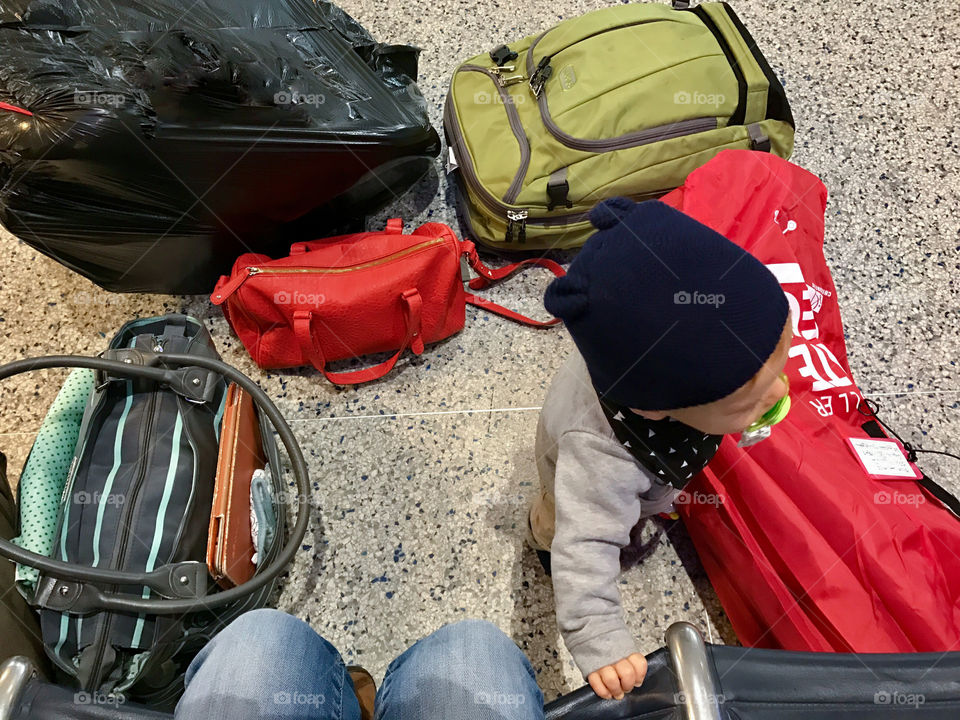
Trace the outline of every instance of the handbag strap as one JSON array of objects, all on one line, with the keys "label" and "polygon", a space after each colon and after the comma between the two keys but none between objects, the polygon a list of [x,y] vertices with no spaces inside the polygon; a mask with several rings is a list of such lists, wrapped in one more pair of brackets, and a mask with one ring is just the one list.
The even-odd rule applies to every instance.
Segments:
[{"label": "handbag strap", "polygon": [[[463,249],[470,265],[480,276],[469,280],[470,289],[478,290],[486,288],[494,283],[505,279],[526,266],[538,266],[549,270],[557,277],[563,277],[566,273],[563,267],[556,262],[545,258],[533,258],[514,263],[498,268],[490,268],[481,261],[474,244],[464,240]],[[535,320],[500,305],[480,296],[468,292],[465,299],[469,304],[526,325],[544,328],[553,326],[561,322],[557,317],[547,321]]]},{"label": "handbag strap", "polygon": [[294,331],[304,357],[331,382],[338,385],[344,385],[364,383],[378,379],[389,373],[408,346],[416,355],[420,355],[424,350],[421,328],[422,299],[417,289],[408,289],[401,294],[400,299],[403,306],[406,329],[404,339],[396,353],[389,359],[375,366],[359,370],[335,373],[329,372],[326,368],[326,362],[313,330],[314,314],[307,310],[296,310],[293,317]]}]

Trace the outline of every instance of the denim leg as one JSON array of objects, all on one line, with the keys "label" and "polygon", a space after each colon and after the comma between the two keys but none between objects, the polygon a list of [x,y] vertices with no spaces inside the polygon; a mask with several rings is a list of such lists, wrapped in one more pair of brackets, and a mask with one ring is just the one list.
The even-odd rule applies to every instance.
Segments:
[{"label": "denim leg", "polygon": [[339,652],[304,622],[288,614],[273,609],[258,609],[242,615],[215,636],[190,664],[185,677],[186,690],[175,711],[175,720],[242,720],[255,718],[265,720],[360,720],[360,711],[351,682]]},{"label": "denim leg", "polygon": [[376,720],[543,720],[543,697],[528,659],[506,635],[491,623],[477,620],[465,620],[442,628],[418,642],[394,661],[388,669],[377,697]]}]

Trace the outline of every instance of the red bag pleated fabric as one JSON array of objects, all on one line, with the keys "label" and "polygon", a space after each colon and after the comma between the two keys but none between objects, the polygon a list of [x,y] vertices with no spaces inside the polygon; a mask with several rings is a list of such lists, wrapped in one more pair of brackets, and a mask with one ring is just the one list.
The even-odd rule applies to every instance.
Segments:
[{"label": "red bag pleated fabric", "polygon": [[727,436],[709,466],[690,483],[680,513],[737,635],[744,645],[802,651],[869,652],[947,651],[960,649],[960,521],[913,479],[879,480],[867,475],[845,440],[868,437],[862,425],[871,418],[857,410],[861,395],[849,369],[836,290],[822,252],[827,189],[816,176],[771,154],[729,149],[690,175],[685,184],[663,200],[728,237],[760,259],[776,274],[790,303],[795,334],[786,371],[790,379],[791,411],[766,440],[746,448],[737,448],[737,436]]}]

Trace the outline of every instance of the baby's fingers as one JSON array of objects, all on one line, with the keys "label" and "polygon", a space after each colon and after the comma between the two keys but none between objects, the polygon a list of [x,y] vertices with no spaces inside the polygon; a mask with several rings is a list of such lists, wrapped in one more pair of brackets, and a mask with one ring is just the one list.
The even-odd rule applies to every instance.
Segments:
[{"label": "baby's fingers", "polygon": [[618,670],[613,666],[607,666],[598,671],[605,686],[611,695],[617,700],[622,699],[624,692],[622,688]]},{"label": "baby's fingers", "polygon": [[626,659],[632,666],[635,672],[635,678],[633,686],[638,687],[641,685],[647,672],[647,662],[645,657],[639,653],[634,653],[629,656]]},{"label": "baby's fingers", "polygon": [[589,674],[587,679],[588,683],[598,696],[604,699],[609,699],[612,697],[610,692],[603,683],[599,671],[594,672]]},{"label": "baby's fingers", "polygon": [[625,693],[631,691],[634,687],[637,681],[635,668],[628,657],[617,662],[614,666],[619,678],[619,688]]}]

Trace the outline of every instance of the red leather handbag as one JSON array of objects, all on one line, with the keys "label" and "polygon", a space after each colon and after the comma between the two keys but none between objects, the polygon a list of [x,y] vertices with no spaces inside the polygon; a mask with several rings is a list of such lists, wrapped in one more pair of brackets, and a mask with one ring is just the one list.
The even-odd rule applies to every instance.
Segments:
[{"label": "red leather handbag", "polygon": [[[405,236],[401,219],[390,219],[384,232],[367,232],[292,245],[290,256],[276,261],[262,254],[247,253],[238,258],[229,277],[221,277],[211,297],[213,303],[222,307],[228,321],[258,366],[267,369],[313,365],[335,384],[356,384],[378,379],[389,372],[407,347],[419,356],[427,344],[447,337],[464,328],[466,302],[533,327],[551,327],[559,320],[535,321],[464,290],[471,267],[480,275],[468,281],[470,289],[482,289],[528,265],[542,266],[559,277],[566,273],[558,263],[542,258],[530,259],[492,270],[481,262],[472,242],[459,240],[449,226],[439,223],[427,223]],[[327,362],[392,350],[397,352],[387,361],[362,370],[334,373],[326,369]]]}]

